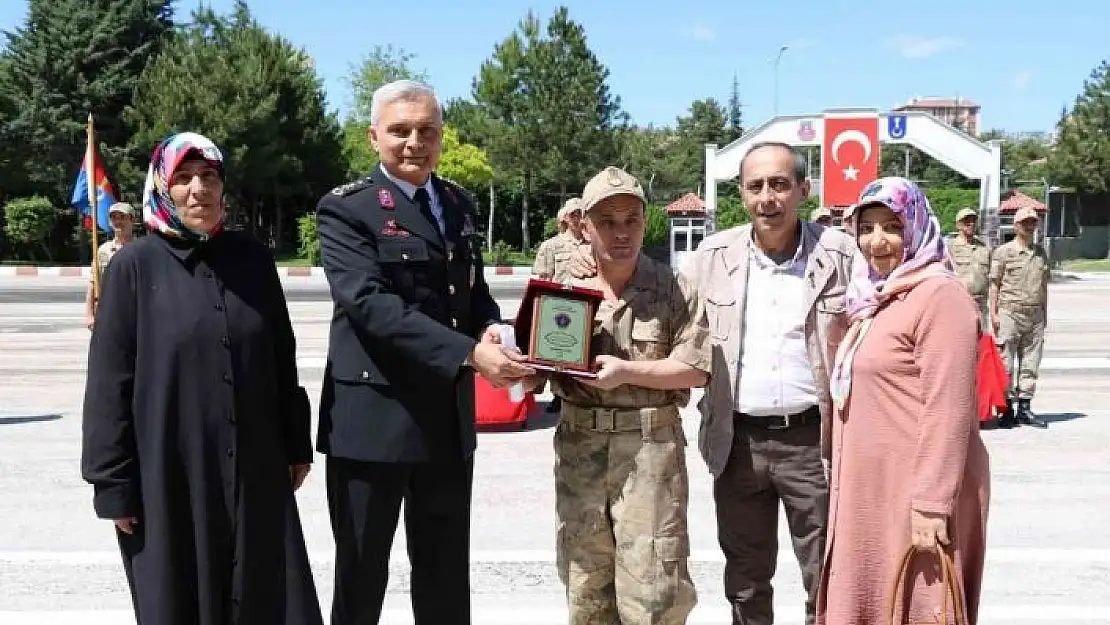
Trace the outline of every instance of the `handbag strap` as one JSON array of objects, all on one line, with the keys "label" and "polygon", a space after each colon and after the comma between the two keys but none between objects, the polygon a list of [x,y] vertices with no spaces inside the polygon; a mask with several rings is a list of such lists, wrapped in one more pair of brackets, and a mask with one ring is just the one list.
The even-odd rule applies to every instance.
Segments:
[{"label": "handbag strap", "polygon": [[[948,600],[951,595],[955,625],[968,625],[963,595],[960,591],[955,573],[955,565],[950,555],[941,546],[937,545],[925,550],[934,553],[939,558],[942,580],[942,602],[941,625],[948,625]],[[912,560],[921,550],[910,545],[906,550],[901,558],[888,595],[887,625],[901,625],[901,619],[895,622],[895,616],[900,599],[905,599],[903,590]]]}]

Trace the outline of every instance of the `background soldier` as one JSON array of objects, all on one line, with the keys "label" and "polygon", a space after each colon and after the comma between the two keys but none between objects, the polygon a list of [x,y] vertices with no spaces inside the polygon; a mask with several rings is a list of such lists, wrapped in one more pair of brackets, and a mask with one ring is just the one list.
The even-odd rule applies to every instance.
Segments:
[{"label": "background soldier", "polygon": [[989,295],[992,324],[996,335],[1003,346],[1004,359],[1014,388],[1013,393],[1015,419],[1020,423],[1047,428],[1046,423],[1031,411],[1030,404],[1035,392],[1042,353],[1046,320],[1048,285],[1050,277],[1049,260],[1043,248],[1034,242],[1034,235],[1040,219],[1032,208],[1022,208],[1016,212],[1014,220],[1015,239],[996,248],[992,256]]},{"label": "background soldier", "polygon": [[571,197],[557,213],[559,233],[541,243],[537,250],[532,272],[535,277],[542,279],[563,282],[570,278],[566,265],[576,247],[583,243],[581,199]]},{"label": "background soldier", "polygon": [[557,559],[560,577],[567,589],[571,625],[618,625],[625,623],[684,624],[697,599],[687,566],[689,539],[687,531],[688,482],[680,410],[690,399],[690,388],[704,385],[709,371],[708,332],[701,305],[685,279],[675,277],[670,268],[641,254],[645,225],[645,198],[639,181],[620,169],[608,167],[591,180],[582,194],[587,231],[598,266],[597,277],[572,281],[606,293],[595,318],[594,351],[599,369],[595,382],[556,375],[552,380],[554,393],[564,399],[561,420],[555,434],[557,512],[559,520]]},{"label": "background soldier", "polygon": [[966,206],[958,212],[956,221],[958,228],[957,235],[948,241],[949,250],[957,275],[974,300],[980,312],[981,327],[986,331],[991,331],[991,326],[986,322],[989,318],[987,312],[988,288],[991,253],[990,247],[976,236],[977,222],[977,212]]},{"label": "background soldier", "polygon": [[[134,208],[130,204],[123,202],[118,202],[109,207],[109,218],[113,233],[113,237],[99,246],[97,252],[97,256],[100,274],[103,274],[112,258],[123,246],[131,241],[133,237],[134,220],[136,216]],[[94,284],[92,276],[88,284],[85,303],[86,311],[86,325],[90,330],[94,323],[97,304],[97,298],[94,292]],[[98,270],[95,263],[91,271]]]},{"label": "background soldier", "polygon": [[833,216],[831,210],[825,207],[816,208],[811,215],[811,221],[820,225],[827,227],[831,227],[833,222]]}]

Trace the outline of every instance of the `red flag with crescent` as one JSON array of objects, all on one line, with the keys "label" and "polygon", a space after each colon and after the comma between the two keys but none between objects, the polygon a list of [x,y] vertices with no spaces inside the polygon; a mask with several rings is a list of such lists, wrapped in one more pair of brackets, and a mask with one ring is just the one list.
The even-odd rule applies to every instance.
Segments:
[{"label": "red flag with crescent", "polygon": [[824,206],[848,206],[856,203],[863,189],[878,177],[878,170],[880,147],[878,139],[878,115],[872,114],[849,116],[829,115],[824,118],[822,165],[822,202]]}]

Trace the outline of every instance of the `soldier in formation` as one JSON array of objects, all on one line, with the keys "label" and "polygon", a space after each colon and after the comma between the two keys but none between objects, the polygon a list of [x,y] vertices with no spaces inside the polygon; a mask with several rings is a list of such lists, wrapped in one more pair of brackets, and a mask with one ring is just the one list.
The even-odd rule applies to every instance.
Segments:
[{"label": "soldier in formation", "polygon": [[1048,424],[1032,412],[1030,404],[1035,393],[1042,354],[1046,324],[1048,285],[1050,277],[1050,264],[1044,248],[1035,242],[1034,237],[1040,219],[1032,208],[1021,208],[1016,212],[1014,220],[1015,238],[1000,246],[993,252],[990,267],[989,303],[993,330],[1003,348],[1003,358],[1011,379],[1014,416],[1018,423],[1044,428]]},{"label": "soldier in formation", "polygon": [[966,207],[958,212],[956,221],[958,228],[957,234],[948,241],[950,254],[957,276],[974,300],[980,315],[980,324],[984,331],[992,330],[988,322],[987,308],[989,275],[991,259],[991,248],[976,236],[979,215],[972,208]]}]

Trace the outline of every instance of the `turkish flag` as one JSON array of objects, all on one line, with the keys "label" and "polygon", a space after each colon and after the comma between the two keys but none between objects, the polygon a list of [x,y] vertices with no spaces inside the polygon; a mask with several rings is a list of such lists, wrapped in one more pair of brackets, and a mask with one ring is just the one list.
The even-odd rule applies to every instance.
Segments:
[{"label": "turkish flag", "polygon": [[822,160],[822,202],[824,206],[848,206],[856,203],[863,189],[870,183],[877,179],[880,148],[878,137],[878,116],[826,116],[824,120],[824,134]]}]

